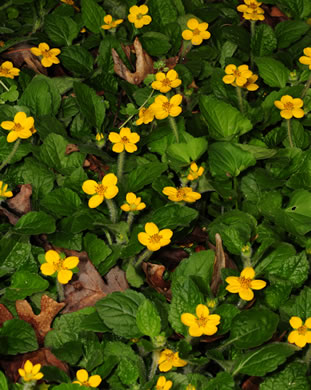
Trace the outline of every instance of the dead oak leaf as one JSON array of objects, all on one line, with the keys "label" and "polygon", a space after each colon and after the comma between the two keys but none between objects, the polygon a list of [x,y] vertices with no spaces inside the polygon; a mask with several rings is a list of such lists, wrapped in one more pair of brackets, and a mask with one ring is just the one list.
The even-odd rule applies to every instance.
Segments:
[{"label": "dead oak leaf", "polygon": [[19,213],[17,214],[23,215],[31,211],[31,200],[30,200],[32,193],[32,188],[31,184],[24,184],[20,186],[20,190],[19,193],[12,198],[8,199],[7,203],[10,208],[14,210],[14,212]]},{"label": "dead oak leaf", "polygon": [[0,304],[0,327],[1,327],[3,323],[9,320],[13,319],[13,316],[7,308],[2,304]]},{"label": "dead oak leaf", "polygon": [[0,215],[3,215],[8,218],[9,222],[13,225],[15,225],[18,221],[19,219],[20,218],[6,209],[2,207],[0,207]]},{"label": "dead oak leaf", "polygon": [[142,268],[146,275],[147,283],[152,287],[158,292],[164,295],[169,300],[171,300],[171,296],[172,294],[170,288],[170,283],[166,281],[163,279],[163,275],[166,269],[164,265],[155,264],[147,262],[142,263]]}]

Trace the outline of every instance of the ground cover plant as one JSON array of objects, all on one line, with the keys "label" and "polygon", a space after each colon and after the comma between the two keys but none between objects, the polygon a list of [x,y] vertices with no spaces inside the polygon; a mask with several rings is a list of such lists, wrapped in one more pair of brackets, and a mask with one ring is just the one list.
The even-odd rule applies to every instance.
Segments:
[{"label": "ground cover plant", "polygon": [[223,1],[185,0],[149,0],[144,3],[133,0],[7,0],[0,5],[0,222],[0,390],[69,390],[85,388],[147,390],[259,390],[282,389],[305,390],[311,388],[311,292],[309,270],[311,247],[311,172],[310,134],[311,85],[311,4],[309,0]]}]

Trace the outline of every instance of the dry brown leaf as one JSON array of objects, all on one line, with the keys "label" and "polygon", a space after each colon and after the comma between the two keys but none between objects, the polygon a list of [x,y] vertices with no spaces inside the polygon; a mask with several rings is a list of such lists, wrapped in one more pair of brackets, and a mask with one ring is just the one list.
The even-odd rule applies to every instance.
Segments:
[{"label": "dry brown leaf", "polygon": [[78,152],[79,151],[79,147],[75,144],[67,144],[65,152],[66,155],[68,155],[74,152]]},{"label": "dry brown leaf", "polygon": [[109,170],[111,168],[107,165],[102,163],[96,156],[92,155],[88,155],[87,158],[84,163],[84,167],[88,167],[91,170],[95,172],[99,175],[99,179],[101,180],[106,174]]},{"label": "dry brown leaf", "polygon": [[41,296],[41,311],[39,315],[35,315],[29,303],[25,300],[16,300],[16,308],[19,318],[31,324],[35,331],[39,345],[43,344],[46,334],[51,330],[50,326],[54,318],[57,314],[65,305],[65,303],[59,303],[55,301],[51,298],[45,295]]},{"label": "dry brown leaf", "polygon": [[[151,57],[144,51],[140,42],[138,38],[136,38],[133,45],[134,47],[134,51],[136,55],[136,70],[134,73],[129,70],[123,62],[116,51],[116,50],[112,49],[112,55],[114,63],[114,70],[121,78],[125,79],[129,83],[137,85],[141,83],[145,78],[149,74],[153,73],[153,61]],[[128,47],[123,49],[125,53],[128,53]]]},{"label": "dry brown leaf", "polygon": [[41,64],[40,58],[32,54],[30,50],[35,45],[30,45],[25,43],[21,43],[9,49],[8,51],[1,54],[3,58],[10,60],[19,68],[26,62],[28,68],[32,69],[34,72],[43,74],[47,76],[47,71]]},{"label": "dry brown leaf", "polygon": [[242,385],[242,390],[259,390],[259,386],[260,384],[263,380],[263,378],[255,376],[250,376]]},{"label": "dry brown leaf", "polygon": [[142,264],[142,268],[146,275],[147,283],[157,291],[162,294],[170,301],[171,297],[170,283],[166,281],[163,279],[163,275],[166,269],[165,266],[157,264],[149,263],[150,262],[145,262]]},{"label": "dry brown leaf", "polygon": [[7,201],[8,206],[16,212],[21,215],[23,215],[31,211],[31,200],[30,200],[32,193],[32,188],[31,184],[24,184],[20,186],[20,192],[12,198]]},{"label": "dry brown leaf", "polygon": [[10,212],[6,209],[2,207],[0,207],[0,215],[2,215],[6,216],[11,224],[14,225],[18,222],[19,218],[20,217],[18,217],[14,214]]},{"label": "dry brown leaf", "polygon": [[214,295],[216,296],[219,287],[222,282],[221,277],[221,270],[226,267],[226,259],[222,244],[221,236],[217,233],[216,232],[215,239],[216,243],[216,247],[214,265],[213,274],[212,278],[211,289]]},{"label": "dry brown leaf", "polygon": [[13,316],[7,308],[2,304],[0,304],[0,328],[4,322],[9,320],[13,319]]},{"label": "dry brown leaf", "polygon": [[11,358],[7,358],[4,360],[0,360],[0,365],[6,374],[13,382],[17,382],[20,377],[18,371],[19,368],[23,367],[26,361],[29,360],[34,364],[41,364],[41,366],[54,366],[65,372],[69,376],[69,369],[67,364],[59,360],[49,349],[45,348],[38,349],[39,350],[21,355],[18,355]]}]

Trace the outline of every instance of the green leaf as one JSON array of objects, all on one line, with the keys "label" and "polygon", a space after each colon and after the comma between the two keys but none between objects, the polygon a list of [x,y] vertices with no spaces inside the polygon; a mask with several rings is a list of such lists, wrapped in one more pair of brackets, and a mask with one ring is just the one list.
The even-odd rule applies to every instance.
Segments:
[{"label": "green leaf", "polygon": [[168,53],[168,52],[171,47],[171,45],[167,36],[161,33],[151,31],[153,32],[148,32],[143,34],[140,39],[140,41],[143,47],[149,55],[156,56],[160,56]]},{"label": "green leaf", "polygon": [[132,290],[127,290],[124,292],[114,292],[96,303],[96,307],[99,315],[107,327],[115,334],[122,337],[129,338],[140,337],[142,334],[136,323],[136,316],[139,305],[146,299],[142,294]]},{"label": "green leaf", "polygon": [[181,314],[186,313],[195,313],[196,307],[199,304],[204,302],[203,296],[196,284],[188,277],[181,277],[173,281],[172,286],[172,299],[171,303],[169,307],[169,321],[172,327],[176,332],[184,335],[188,335],[188,328],[181,321]]},{"label": "green leaf", "polygon": [[52,349],[53,353],[57,358],[70,364],[71,365],[76,365],[77,363],[80,359],[83,351],[82,349],[82,345],[80,341],[70,341],[64,343],[58,348],[54,348]]},{"label": "green leaf", "polygon": [[82,83],[74,83],[74,91],[76,95],[77,101],[78,107],[79,105],[80,110],[86,119],[95,127],[99,130],[101,130],[101,127],[105,118],[105,113],[106,109],[105,105],[103,101],[100,97],[96,95],[96,93],[93,89]]},{"label": "green leaf", "polygon": [[7,355],[15,355],[37,350],[39,348],[34,330],[30,324],[22,320],[18,319],[13,319],[4,322],[2,328],[0,328],[0,353]]},{"label": "green leaf", "polygon": [[311,14],[311,3],[307,0],[283,0],[280,4],[281,9],[288,9],[291,15],[298,19],[303,19],[307,17]]},{"label": "green leaf", "polygon": [[121,360],[117,370],[117,374],[119,377],[122,383],[126,385],[133,385],[137,380],[139,376],[139,371],[136,362],[129,359],[122,358]]},{"label": "green leaf", "polygon": [[135,169],[131,171],[128,177],[128,191],[135,192],[140,190],[147,185],[150,184],[158,177],[167,170],[167,164],[163,163],[154,162],[140,165]]},{"label": "green leaf", "polygon": [[105,24],[104,23],[103,19],[106,14],[103,8],[98,5],[95,0],[82,0],[81,2],[81,6],[82,18],[86,28],[90,30],[91,32],[96,33],[100,33],[101,29],[101,25]]},{"label": "green leaf", "polygon": [[306,318],[311,317],[311,288],[305,286],[298,296],[293,296],[282,306],[281,310],[286,312],[288,316],[298,316],[303,319],[308,319]]},{"label": "green leaf", "polygon": [[286,48],[299,39],[311,28],[306,22],[297,20],[287,20],[277,24],[275,27],[275,32],[277,39],[279,48],[282,49]]},{"label": "green leaf", "polygon": [[[142,275],[138,270],[136,270],[135,266],[130,263],[127,267],[126,270],[126,278],[130,286],[138,288],[142,286],[144,284],[145,280],[145,279]],[[129,257],[127,254],[126,255],[126,257]],[[122,256],[123,254],[125,252],[122,252]]]},{"label": "green leaf", "polygon": [[237,176],[244,170],[251,166],[255,165],[256,161],[253,155],[249,152],[242,149],[236,144],[232,144],[228,142],[216,142],[209,146],[208,152],[209,154],[209,162],[210,170],[212,175],[217,177],[218,180],[224,180],[231,176]]},{"label": "green leaf", "polygon": [[[15,154],[8,164],[10,165],[14,164],[30,153],[32,151],[33,147],[31,144],[27,143],[23,143],[19,145],[19,146],[16,153]],[[9,143],[6,141],[6,137],[2,136],[4,137],[0,137],[0,161],[2,162],[8,157],[12,150],[14,146],[14,143]]]},{"label": "green leaf", "polygon": [[44,25],[44,29],[50,40],[57,46],[66,46],[64,45],[71,46],[72,42],[78,35],[80,29],[78,25],[73,19],[69,17],[52,14],[46,17]]},{"label": "green leaf", "polygon": [[148,298],[142,302],[138,308],[137,314],[136,321],[138,328],[142,333],[142,334],[150,337],[154,337],[158,336],[161,330],[161,319],[155,306]]},{"label": "green leaf", "polygon": [[267,345],[259,349],[251,351],[243,355],[239,358],[234,361],[235,365],[233,375],[240,373],[249,375],[254,376],[264,376],[268,373],[274,371],[277,367],[285,362],[288,357],[292,355],[297,351],[297,347],[286,343],[275,342]]},{"label": "green leaf", "polygon": [[236,315],[240,313],[239,309],[234,305],[224,303],[216,308],[212,314],[216,314],[220,315],[221,319],[218,329],[217,335],[221,335],[227,333],[231,328],[231,324]]},{"label": "green leaf", "polygon": [[14,232],[21,234],[33,235],[53,233],[56,229],[55,221],[53,217],[43,212],[31,211],[20,218],[16,224],[14,228]]},{"label": "green leaf", "polygon": [[161,28],[161,29],[165,29],[165,25],[166,25],[177,19],[177,11],[175,7],[175,4],[173,4],[172,0],[150,0],[148,3],[149,11],[148,15],[149,14],[153,16],[152,17],[153,21],[157,23]]},{"label": "green leaf", "polygon": [[82,330],[97,332],[103,333],[109,331],[109,328],[105,326],[105,325],[99,316],[97,312],[97,311],[94,312],[88,315],[83,316],[83,318],[80,324],[79,328]]},{"label": "green leaf", "polygon": [[255,62],[258,67],[259,71],[259,75],[267,85],[271,87],[284,88],[288,80],[290,71],[284,66],[281,62],[269,57],[262,57],[257,59],[256,57]]},{"label": "green leaf", "polygon": [[207,149],[207,143],[206,139],[202,137],[198,138],[191,137],[187,142],[188,143],[183,143],[173,144],[168,147],[166,151],[167,154],[170,159],[174,159],[187,165],[194,161],[198,160],[205,152]]},{"label": "green leaf", "polygon": [[94,265],[96,267],[108,257],[112,252],[112,251],[109,247],[103,240],[99,239],[96,235],[88,232],[84,238],[83,244],[84,242],[84,247],[90,259]]},{"label": "green leaf", "polygon": [[299,362],[290,362],[282,371],[271,376],[265,379],[263,383],[260,384],[260,390],[290,389],[293,390],[303,390],[308,389],[309,383],[307,377],[307,368],[306,364]]},{"label": "green leaf", "polygon": [[35,116],[41,116],[51,114],[56,115],[59,109],[61,102],[61,97],[56,87],[51,79],[43,75],[36,75],[27,86],[22,95],[18,104],[27,106],[32,112]]},{"label": "green leaf", "polygon": [[73,191],[67,188],[58,188],[53,191],[49,193],[41,200],[40,205],[46,209],[50,212],[58,217],[65,216],[69,216],[73,214],[80,207],[82,203],[79,196]]},{"label": "green leaf", "polygon": [[5,298],[11,301],[15,301],[18,300],[23,299],[34,294],[35,293],[43,291],[47,289],[49,285],[48,281],[44,279],[38,275],[27,271],[18,271],[13,274],[10,287],[7,288],[5,294]]},{"label": "green leaf", "polygon": [[160,208],[153,212],[152,216],[152,220],[160,229],[163,228],[175,229],[179,227],[188,226],[190,222],[194,220],[198,215],[198,211],[192,208],[186,206],[182,206],[177,204],[168,204],[165,206]]},{"label": "green leaf", "polygon": [[211,378],[209,381],[205,390],[233,390],[235,389],[235,385],[233,377],[227,372],[218,372],[215,378]]},{"label": "green leaf", "polygon": [[72,46],[63,49],[59,57],[63,66],[71,72],[79,76],[88,76],[92,72],[94,60],[91,54],[84,47],[78,46]]},{"label": "green leaf", "polygon": [[1,370],[0,373],[0,388],[3,390],[7,390],[9,389],[8,386],[7,380],[3,372]]},{"label": "green leaf", "polygon": [[28,237],[8,233],[4,235],[0,241],[0,249],[1,257],[0,266],[7,269],[16,270],[26,269],[30,271],[37,272],[37,266],[36,262],[31,261],[31,245]]},{"label": "green leaf", "polygon": [[258,346],[269,340],[273,335],[277,328],[279,320],[278,315],[269,310],[257,308],[253,308],[247,311],[243,311],[236,315],[232,321],[230,335],[230,339],[236,348],[243,349],[253,348]]},{"label": "green leaf", "polygon": [[101,364],[102,364],[104,360],[103,351],[97,335],[93,332],[89,332],[82,336],[83,353],[83,357],[79,363],[79,366],[85,368],[88,372],[92,371]]},{"label": "green leaf", "polygon": [[45,381],[63,383],[68,383],[72,380],[71,379],[64,371],[57,367],[53,366],[42,366],[40,370],[44,375],[44,379]]},{"label": "green leaf", "polygon": [[232,106],[212,96],[206,96],[202,95],[200,98],[199,103],[202,114],[207,122],[208,126],[209,135],[216,140],[231,140],[234,136],[246,133],[252,129],[252,125],[250,121],[240,113],[240,111]]},{"label": "green leaf", "polygon": [[261,24],[256,26],[255,33],[251,41],[251,46],[252,52],[254,56],[260,56],[258,57],[266,56],[272,54],[277,47],[277,40],[273,29],[269,25],[265,24]]}]

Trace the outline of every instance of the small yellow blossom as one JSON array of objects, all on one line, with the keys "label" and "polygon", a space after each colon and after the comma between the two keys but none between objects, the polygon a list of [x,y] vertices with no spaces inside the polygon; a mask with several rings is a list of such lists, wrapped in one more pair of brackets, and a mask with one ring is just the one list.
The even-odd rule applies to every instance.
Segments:
[{"label": "small yellow blossom", "polygon": [[147,249],[151,251],[156,251],[160,249],[162,247],[167,245],[171,242],[171,238],[173,234],[172,230],[168,229],[159,230],[156,224],[155,224],[151,222],[145,224],[145,232],[140,232],[138,235],[138,241],[143,245],[147,246]]},{"label": "small yellow blossom", "polygon": [[188,364],[187,363],[187,362],[179,358],[179,354],[178,352],[174,353],[171,349],[166,349],[161,352],[158,362],[160,372],[166,372],[170,370],[174,367],[183,367]]},{"label": "small yellow blossom", "polygon": [[203,172],[204,172],[204,168],[202,166],[200,167],[199,168],[195,162],[192,162],[190,166],[190,170],[188,175],[187,178],[187,179],[192,181],[198,179],[198,177],[202,176]]},{"label": "small yellow blossom", "polygon": [[104,134],[102,133],[97,133],[95,139],[96,137],[96,141],[100,142],[101,141],[104,139]]},{"label": "small yellow blossom", "polygon": [[49,67],[53,65],[53,64],[57,64],[61,62],[60,61],[57,57],[61,52],[61,50],[57,48],[50,49],[48,44],[46,43],[40,43],[38,47],[34,47],[30,49],[32,54],[42,57],[41,62],[41,64],[45,67]]},{"label": "small yellow blossom", "polygon": [[168,382],[164,376],[160,376],[158,379],[155,389],[156,390],[170,390],[173,384],[173,382],[169,380]]},{"label": "small yellow blossom", "polygon": [[0,126],[4,129],[9,131],[7,138],[7,142],[11,143],[15,141],[19,138],[26,139],[32,136],[33,132],[35,132],[34,125],[34,117],[27,117],[24,112],[18,112],[14,117],[14,121],[5,121],[1,122]]},{"label": "small yellow blossom", "polygon": [[169,116],[175,117],[179,115],[182,111],[182,108],[179,106],[182,102],[182,95],[178,94],[177,94],[168,100],[167,96],[162,95],[158,95],[155,99],[154,103],[150,106],[155,115],[156,119],[164,119],[168,117]]},{"label": "small yellow blossom", "polygon": [[218,302],[214,299],[208,299],[206,304],[208,308],[211,308],[212,309],[216,307],[217,303]]},{"label": "small yellow blossom", "polygon": [[0,43],[0,47],[4,47],[5,46],[5,42],[1,40]]},{"label": "small yellow blossom", "polygon": [[18,68],[14,68],[13,65],[13,63],[9,61],[6,61],[2,63],[0,67],[0,77],[11,78],[9,79],[14,79],[14,77],[19,75],[20,70]]},{"label": "small yellow blossom", "polygon": [[247,89],[249,91],[254,91],[258,89],[260,87],[256,84],[255,84],[258,79],[258,75],[252,74],[248,79],[247,77],[247,81],[243,86],[243,88]]},{"label": "small yellow blossom", "polygon": [[156,80],[151,85],[152,88],[158,90],[162,93],[166,93],[170,91],[173,88],[180,86],[182,81],[178,78],[178,74],[175,70],[171,69],[166,74],[162,72],[158,72],[155,76]]},{"label": "small yellow blossom", "polygon": [[301,348],[303,348],[307,343],[311,343],[311,317],[307,318],[307,319],[303,325],[301,318],[300,318],[296,316],[292,316],[289,321],[291,326],[294,330],[290,332],[289,336],[288,337],[288,342],[296,345]]},{"label": "small yellow blossom", "polygon": [[62,258],[55,250],[50,250],[45,253],[45,258],[46,262],[41,265],[40,269],[43,274],[48,276],[52,275],[57,271],[57,278],[60,284],[67,284],[71,280],[73,273],[71,270],[77,266],[79,262],[79,258],[76,256],[71,256],[66,258]]},{"label": "small yellow blossom", "polygon": [[186,390],[196,390],[195,386],[191,385],[193,384],[188,384],[186,388]]},{"label": "small yellow blossom", "polygon": [[4,184],[3,181],[0,181],[0,198],[3,197],[12,197],[13,195],[14,194],[10,191],[7,191],[8,185],[9,184]]},{"label": "small yellow blossom", "polygon": [[190,19],[189,19],[187,23],[187,28],[188,26],[189,30],[187,29],[182,32],[182,36],[184,40],[191,40],[192,45],[200,45],[203,41],[205,39],[209,39],[211,35],[209,31],[207,31],[208,26],[209,26],[207,22],[199,23],[198,19],[192,18]]},{"label": "small yellow blossom", "polygon": [[74,5],[75,4],[73,0],[62,0],[60,1],[68,5]]},{"label": "small yellow blossom", "polygon": [[119,190],[117,186],[116,186],[118,178],[113,173],[109,173],[103,177],[102,182],[98,183],[93,180],[88,180],[83,183],[82,188],[85,193],[89,195],[93,195],[89,200],[88,204],[90,208],[95,208],[99,206],[103,202],[105,198],[108,199],[112,199],[118,194]]},{"label": "small yellow blossom", "polygon": [[302,108],[303,104],[303,100],[299,98],[294,98],[289,95],[285,95],[283,96],[282,96],[280,101],[275,101],[274,104],[277,108],[281,110],[280,114],[281,116],[282,117],[286,119],[290,119],[294,116],[296,118],[301,118],[304,116],[304,112]]},{"label": "small yellow blossom", "polygon": [[18,374],[22,377],[24,382],[36,381],[42,379],[44,374],[40,372],[41,366],[41,364],[32,365],[34,364],[29,360],[27,360],[24,365],[23,368],[18,369]]},{"label": "small yellow blossom", "polygon": [[167,195],[169,200],[176,202],[184,201],[187,202],[192,203],[196,201],[201,198],[201,194],[197,192],[194,192],[192,188],[190,187],[183,187],[176,189],[178,188],[170,187],[164,187],[162,191],[163,194]]},{"label": "small yellow blossom", "polygon": [[136,124],[137,126],[143,124],[147,124],[153,121],[154,117],[154,113],[150,107],[148,108],[144,108],[144,107],[139,110],[139,118],[136,122]]},{"label": "small yellow blossom", "polygon": [[226,66],[225,70],[226,76],[223,77],[223,82],[227,84],[235,85],[235,84],[239,87],[240,87],[244,86],[247,82],[248,78],[252,77],[252,72],[253,71],[249,70],[248,65],[242,65],[237,68],[235,64],[230,64]]},{"label": "small yellow blossom", "polygon": [[105,24],[101,26],[102,29],[107,30],[114,28],[115,28],[125,20],[121,19],[113,20],[112,16],[108,14],[104,18],[104,22]]},{"label": "small yellow blossom", "polygon": [[141,197],[135,197],[137,196],[133,193],[131,192],[126,194],[126,202],[128,202],[124,204],[120,207],[123,211],[128,212],[139,211],[145,208],[146,206],[146,204],[142,202],[141,201]]},{"label": "small yellow blossom", "polygon": [[81,27],[80,33],[85,33],[86,32],[86,28],[84,26],[82,29]]},{"label": "small yellow blossom", "polygon": [[263,3],[262,2],[258,2],[255,0],[244,0],[244,4],[238,6],[237,9],[239,12],[243,12],[243,17],[248,20],[254,20],[252,21],[260,20],[264,20],[264,10],[259,6]]},{"label": "small yellow blossom", "polygon": [[181,321],[184,325],[189,326],[189,332],[190,336],[195,337],[199,337],[203,335],[213,335],[218,331],[217,326],[220,322],[220,316],[216,314],[209,314],[209,310],[208,307],[202,304],[198,304],[196,308],[196,316],[190,313],[183,313],[181,316]]},{"label": "small yellow blossom", "polygon": [[140,141],[140,136],[135,132],[132,133],[130,129],[126,127],[123,127],[120,132],[120,134],[113,132],[109,133],[109,140],[114,144],[112,148],[112,151],[119,153],[123,152],[125,149],[128,153],[132,153],[137,150],[137,146],[135,144]]},{"label": "small yellow blossom", "polygon": [[310,70],[311,70],[311,47],[308,47],[303,50],[305,56],[301,56],[299,59],[299,61],[301,64],[308,65]]},{"label": "small yellow blossom", "polygon": [[89,377],[89,376],[88,372],[84,369],[81,369],[76,372],[76,374],[77,380],[72,383],[77,384],[78,384],[81,386],[83,386],[95,388],[99,386],[102,380],[100,376],[98,375],[93,375]]},{"label": "small yellow blossom", "polygon": [[252,290],[258,290],[262,289],[266,286],[266,282],[262,280],[254,280],[255,274],[255,270],[251,267],[246,267],[241,271],[240,277],[230,276],[224,280],[229,284],[226,288],[226,290],[232,293],[238,293],[241,299],[246,301],[250,301],[254,298],[254,294]]},{"label": "small yellow blossom", "polygon": [[134,5],[136,6],[132,6],[129,10],[130,14],[128,16],[128,20],[135,25],[135,28],[141,28],[145,25],[146,25],[150,24],[152,20],[151,16],[147,15],[148,11],[149,11],[148,6],[144,5],[138,6]]}]

